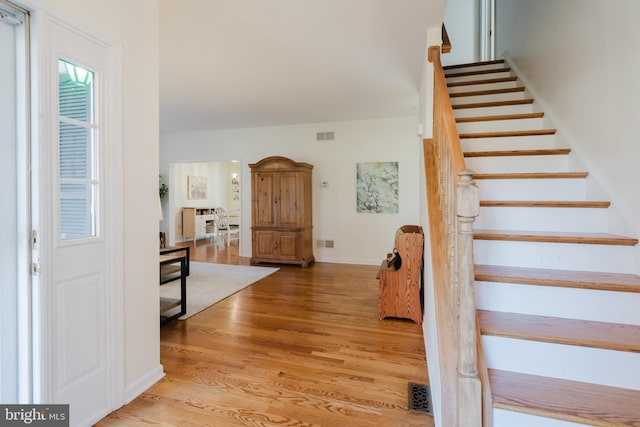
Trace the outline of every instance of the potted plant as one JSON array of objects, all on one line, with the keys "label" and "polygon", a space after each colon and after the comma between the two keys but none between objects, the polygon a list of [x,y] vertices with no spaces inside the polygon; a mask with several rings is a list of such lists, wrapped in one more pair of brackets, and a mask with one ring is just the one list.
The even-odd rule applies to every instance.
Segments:
[{"label": "potted plant", "polygon": [[159,196],[162,201],[166,196],[168,193],[168,187],[163,181],[163,179],[162,175],[159,175]]}]

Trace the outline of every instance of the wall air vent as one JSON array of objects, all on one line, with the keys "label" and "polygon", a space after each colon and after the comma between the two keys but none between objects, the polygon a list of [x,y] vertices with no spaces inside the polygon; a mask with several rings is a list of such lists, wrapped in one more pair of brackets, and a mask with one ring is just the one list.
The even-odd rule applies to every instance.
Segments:
[{"label": "wall air vent", "polygon": [[318,239],[316,245],[319,248],[333,248],[334,246],[334,241],[332,240],[322,240]]},{"label": "wall air vent", "polygon": [[331,141],[335,139],[335,132],[333,131],[327,131],[325,132],[317,132],[316,136],[316,140],[319,141]]}]

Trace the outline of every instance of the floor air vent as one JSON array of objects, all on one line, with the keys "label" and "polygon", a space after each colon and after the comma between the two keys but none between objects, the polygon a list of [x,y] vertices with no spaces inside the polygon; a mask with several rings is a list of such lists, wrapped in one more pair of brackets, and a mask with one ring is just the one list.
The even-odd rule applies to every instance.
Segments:
[{"label": "floor air vent", "polygon": [[430,389],[428,385],[409,382],[408,385],[408,400],[409,398],[408,407],[410,412],[412,412],[433,415],[431,402]]}]

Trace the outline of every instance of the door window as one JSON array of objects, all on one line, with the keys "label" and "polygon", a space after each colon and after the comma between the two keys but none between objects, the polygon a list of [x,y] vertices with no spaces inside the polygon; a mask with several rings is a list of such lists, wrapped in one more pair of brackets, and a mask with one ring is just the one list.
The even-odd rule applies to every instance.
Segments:
[{"label": "door window", "polygon": [[58,85],[59,107],[59,234],[60,240],[78,239],[98,236],[98,195],[99,189],[97,151],[97,130],[94,111],[94,72],[61,58],[58,62],[59,80]]}]

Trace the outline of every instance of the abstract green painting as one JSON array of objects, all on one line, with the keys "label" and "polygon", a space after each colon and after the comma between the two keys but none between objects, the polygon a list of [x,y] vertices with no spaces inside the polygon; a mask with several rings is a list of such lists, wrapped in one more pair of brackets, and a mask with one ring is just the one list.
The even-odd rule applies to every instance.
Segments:
[{"label": "abstract green painting", "polygon": [[399,171],[398,162],[369,162],[365,163],[357,163],[357,213],[398,213],[399,207]]}]

